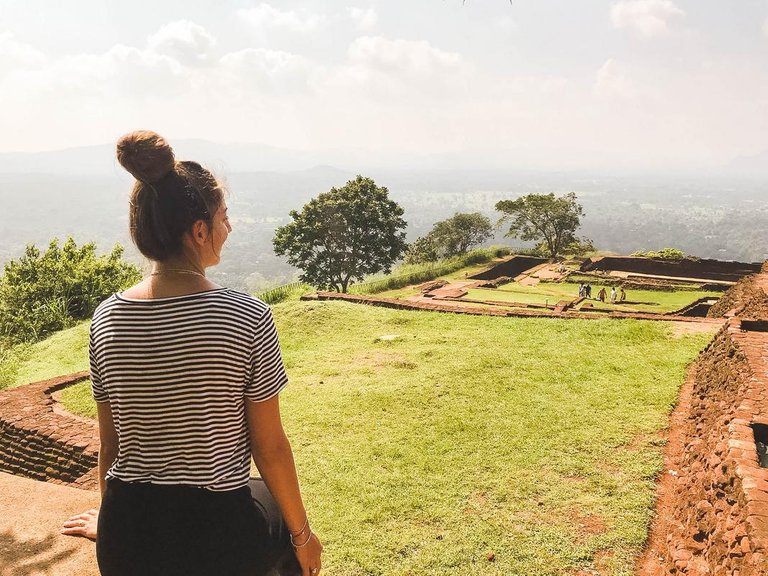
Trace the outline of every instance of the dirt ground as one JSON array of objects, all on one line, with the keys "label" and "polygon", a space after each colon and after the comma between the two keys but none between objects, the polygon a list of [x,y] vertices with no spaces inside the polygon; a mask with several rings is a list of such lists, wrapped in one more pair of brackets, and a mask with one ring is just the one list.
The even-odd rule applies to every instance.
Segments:
[{"label": "dirt ground", "polygon": [[705,333],[714,334],[721,327],[723,322],[714,322],[709,319],[698,322],[670,322],[672,329],[672,335],[679,338],[691,334],[701,334]]},{"label": "dirt ground", "polygon": [[97,492],[85,491],[0,473],[0,576],[98,576],[94,543],[86,539],[60,535],[59,531],[63,522],[70,516],[98,506],[100,498]]},{"label": "dirt ground", "polygon": [[664,467],[657,483],[657,489],[655,510],[644,552],[638,560],[635,569],[636,576],[651,576],[657,573],[660,566],[659,558],[663,557],[662,551],[667,547],[666,528],[674,520],[673,516],[674,504],[674,489],[677,473],[673,468],[675,462],[680,461],[680,455],[685,448],[683,440],[683,425],[691,409],[690,405],[694,382],[693,372],[689,369],[685,382],[680,391],[678,402],[670,416],[669,427],[664,435],[667,441],[664,457]]}]

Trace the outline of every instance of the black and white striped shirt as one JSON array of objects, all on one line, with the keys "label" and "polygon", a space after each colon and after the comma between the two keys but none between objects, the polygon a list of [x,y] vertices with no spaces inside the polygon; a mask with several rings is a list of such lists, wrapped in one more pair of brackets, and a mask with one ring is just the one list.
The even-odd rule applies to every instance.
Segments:
[{"label": "black and white striped shirt", "polygon": [[184,296],[149,300],[134,300],[115,295],[102,302],[95,312],[90,331],[90,365],[94,399],[98,402],[109,402],[119,440],[119,453],[107,475],[128,482],[191,485],[217,491],[235,489],[247,484],[250,466],[250,446],[244,410],[244,397],[254,401],[264,401],[279,393],[287,382],[271,312],[266,304],[246,294],[224,288]]}]

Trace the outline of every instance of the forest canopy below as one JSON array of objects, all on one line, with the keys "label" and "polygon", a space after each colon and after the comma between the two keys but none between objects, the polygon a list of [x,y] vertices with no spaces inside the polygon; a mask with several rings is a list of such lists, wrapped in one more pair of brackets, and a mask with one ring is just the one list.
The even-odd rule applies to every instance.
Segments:
[{"label": "forest canopy below", "polygon": [[[601,176],[561,173],[466,171],[430,171],[412,172],[372,171],[369,175],[389,189],[391,198],[404,208],[408,243],[427,233],[435,223],[459,212],[480,212],[496,223],[499,214],[494,210],[495,203],[535,192],[561,194],[574,191],[585,210],[579,234],[590,238],[598,249],[625,254],[674,246],[688,254],[704,258],[756,262],[768,258],[764,240],[768,235],[768,200],[764,193],[764,181],[715,178]],[[103,251],[120,242],[126,249],[125,258],[140,265],[144,263],[129,241],[127,226],[127,201],[131,180],[122,176],[102,176],[10,175],[0,175],[0,234],[0,265],[23,255],[26,244],[45,246],[54,238],[74,237],[78,244],[93,241]],[[289,211],[298,209],[313,197],[354,177],[354,173],[329,167],[322,167],[294,172],[261,172],[224,174],[229,191],[228,203],[234,229],[221,264],[212,275],[217,281],[238,289],[257,291],[294,280],[298,272],[273,252],[272,241],[276,228],[290,222]],[[532,247],[503,237],[506,230],[499,228],[487,244],[511,244]]]}]

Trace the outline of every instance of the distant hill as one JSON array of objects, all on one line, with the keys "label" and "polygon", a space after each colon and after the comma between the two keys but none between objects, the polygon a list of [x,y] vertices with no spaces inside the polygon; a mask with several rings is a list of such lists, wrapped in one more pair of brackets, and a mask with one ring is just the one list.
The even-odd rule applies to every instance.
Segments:
[{"label": "distant hill", "polygon": [[[303,170],[320,164],[324,164],[326,160],[317,154],[257,144],[219,144],[203,140],[192,139],[174,141],[173,145],[178,159],[193,159],[214,169],[230,172],[275,171],[290,171]],[[122,170],[116,161],[114,144],[99,145],[30,153],[19,152],[7,153],[0,153],[0,173],[9,174],[70,174],[98,176],[110,174]]]},{"label": "distant hill", "polygon": [[734,159],[725,166],[725,171],[732,176],[739,176],[751,178],[764,178],[768,179],[768,149],[759,154],[751,156],[741,156]]}]

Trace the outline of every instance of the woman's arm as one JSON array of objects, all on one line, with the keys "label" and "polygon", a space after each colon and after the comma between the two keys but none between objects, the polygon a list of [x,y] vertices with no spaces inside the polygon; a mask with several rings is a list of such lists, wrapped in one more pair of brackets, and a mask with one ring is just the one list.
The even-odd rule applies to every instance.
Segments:
[{"label": "woman's arm", "polygon": [[[105,476],[107,471],[117,457],[119,444],[112,415],[110,402],[97,402],[97,408],[100,442],[98,462],[99,487],[103,497],[106,486]],[[80,536],[95,540],[97,533],[98,511],[94,508],[83,513],[70,517],[63,525],[61,533],[65,535]]]},{"label": "woman's arm", "polygon": [[320,557],[322,546],[317,538],[311,531],[301,497],[292,451],[281,422],[278,395],[261,402],[245,400],[247,422],[250,436],[252,456],[260,473],[272,495],[280,508],[289,531],[295,536],[293,541],[297,558],[302,568],[304,576],[314,576],[319,572],[321,565]]},{"label": "woman's arm", "polygon": [[97,402],[97,410],[100,445],[98,457],[98,464],[99,486],[102,497],[106,488],[106,473],[117,457],[119,445],[118,440],[118,436],[115,427],[110,402]]}]

